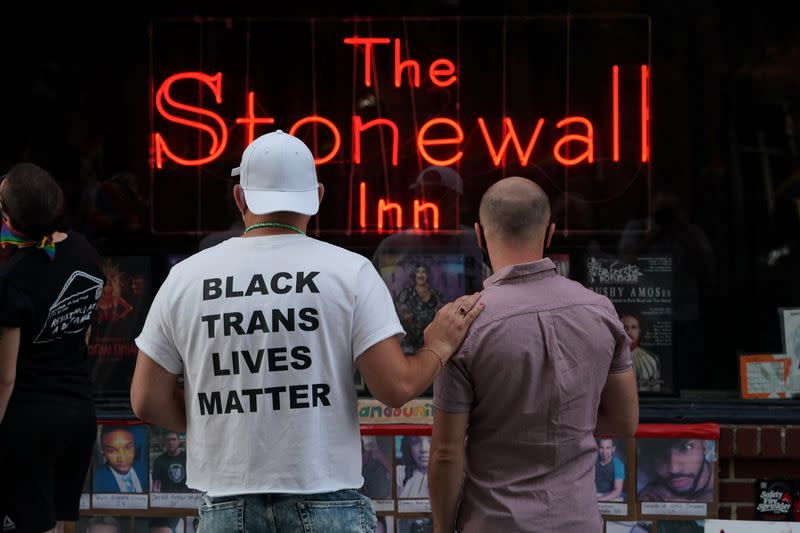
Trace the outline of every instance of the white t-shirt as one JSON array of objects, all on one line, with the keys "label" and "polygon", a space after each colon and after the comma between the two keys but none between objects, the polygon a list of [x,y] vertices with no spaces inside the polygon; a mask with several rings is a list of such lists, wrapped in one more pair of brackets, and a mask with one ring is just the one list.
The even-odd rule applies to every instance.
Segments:
[{"label": "white t-shirt", "polygon": [[187,486],[218,496],[252,493],[316,493],[359,487],[363,484],[356,393],[354,382],[355,361],[365,350],[385,339],[403,333],[389,291],[369,260],[355,253],[297,234],[231,239],[195,255],[174,266],[156,296],[136,345],[164,369],[175,374],[184,373],[187,420]]}]

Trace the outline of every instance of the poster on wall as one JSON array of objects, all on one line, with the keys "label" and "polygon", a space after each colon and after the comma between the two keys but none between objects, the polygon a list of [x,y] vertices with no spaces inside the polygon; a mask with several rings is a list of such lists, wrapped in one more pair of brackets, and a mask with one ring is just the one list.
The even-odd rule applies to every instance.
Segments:
[{"label": "poster on wall", "polygon": [[397,522],[397,533],[433,533],[433,523],[431,518],[427,516],[421,516],[417,517],[398,517]]},{"label": "poster on wall", "polygon": [[631,340],[631,350],[639,392],[671,392],[674,388],[673,372],[672,301],[672,285],[673,281],[672,258],[668,256],[640,256],[627,263],[616,257],[595,255],[586,258],[586,287],[609,298],[614,305],[626,332]]},{"label": "poster on wall", "polygon": [[150,507],[157,508],[171,508],[196,509],[200,502],[201,494],[187,486],[186,462],[187,458],[187,442],[185,434],[167,430],[153,426],[150,428],[149,449],[151,485],[150,493]]},{"label": "poster on wall", "polygon": [[142,425],[100,425],[98,429],[98,433],[93,460],[93,484],[92,507],[96,509],[144,509],[148,507],[149,476],[147,467],[148,445],[148,434],[147,427]]},{"label": "poster on wall", "polygon": [[800,398],[800,308],[780,308],[779,311],[783,342],[783,351],[791,361],[787,385],[788,393],[794,398]]},{"label": "poster on wall", "polygon": [[375,533],[394,533],[394,517],[390,515],[378,515],[376,524]]},{"label": "poster on wall", "polygon": [[394,479],[393,473],[394,469],[392,461],[393,453],[393,436],[386,436],[362,435],[361,440],[362,464],[362,476],[365,484],[360,488],[360,492],[371,499],[375,510],[379,512],[394,511],[394,501],[392,495],[392,491]]},{"label": "poster on wall", "polygon": [[421,512],[430,512],[430,506],[428,484],[428,470],[431,436],[403,435],[395,437],[395,477],[398,511],[410,513]]},{"label": "poster on wall", "polygon": [[150,262],[149,257],[105,257],[102,262],[102,268],[106,281],[102,294],[97,303],[96,318],[88,349],[91,375],[97,396],[128,397],[132,375],[138,350],[134,343],[134,339],[141,331],[152,297],[152,288]]},{"label": "poster on wall", "polygon": [[716,441],[710,440],[677,438],[669,439],[642,438],[637,440],[638,451],[637,474],[637,498],[641,503],[641,512],[645,515],[707,517],[709,505],[715,502],[716,448]]},{"label": "poster on wall", "polygon": [[755,483],[755,519],[766,521],[791,521],[800,522],[800,480],[790,479],[780,479],[774,480],[758,479]]},{"label": "poster on wall", "polygon": [[628,471],[628,440],[623,438],[604,438],[596,438],[598,454],[595,466],[595,480],[598,504],[601,514],[611,516],[625,516],[629,514],[627,485],[630,477]]},{"label": "poster on wall", "polygon": [[792,397],[789,386],[792,360],[787,354],[740,354],[739,359],[739,373],[740,395],[743,399],[787,399]]}]

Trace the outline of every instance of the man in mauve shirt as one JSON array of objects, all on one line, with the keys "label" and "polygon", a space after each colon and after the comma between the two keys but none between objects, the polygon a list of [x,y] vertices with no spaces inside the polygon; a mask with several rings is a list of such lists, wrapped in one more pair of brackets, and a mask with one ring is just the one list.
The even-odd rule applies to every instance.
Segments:
[{"label": "man in mauve shirt", "polygon": [[434,385],[435,414],[429,480],[435,532],[485,533],[492,530],[507,533],[564,531],[586,533],[602,533],[603,523],[596,501],[594,474],[597,451],[594,435],[632,436],[638,424],[638,398],[628,339],[611,301],[556,273],[554,264],[542,255],[554,232],[547,195],[534,182],[514,176],[497,182],[483,195],[476,232],[495,274],[486,280],[481,298],[486,310],[475,320],[463,344]]}]

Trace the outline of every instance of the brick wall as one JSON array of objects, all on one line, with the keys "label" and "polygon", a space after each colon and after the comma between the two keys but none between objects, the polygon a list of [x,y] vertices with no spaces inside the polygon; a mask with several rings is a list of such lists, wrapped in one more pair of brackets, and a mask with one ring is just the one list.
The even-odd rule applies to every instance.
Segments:
[{"label": "brick wall", "polygon": [[755,479],[778,479],[787,478],[800,479],[800,426],[779,426],[723,425],[720,429],[719,454],[719,498],[720,502],[719,519],[752,520],[754,515]]}]

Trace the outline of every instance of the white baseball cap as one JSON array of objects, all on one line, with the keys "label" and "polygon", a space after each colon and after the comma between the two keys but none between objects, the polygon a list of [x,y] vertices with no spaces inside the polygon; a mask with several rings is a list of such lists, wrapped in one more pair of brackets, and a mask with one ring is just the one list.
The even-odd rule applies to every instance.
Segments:
[{"label": "white baseball cap", "polygon": [[277,130],[259,137],[247,146],[243,154],[240,166],[233,169],[231,175],[240,177],[240,185],[243,190],[248,208],[253,214],[261,215],[279,211],[286,211],[309,215],[317,214],[319,208],[318,185],[313,154],[300,139]]}]

